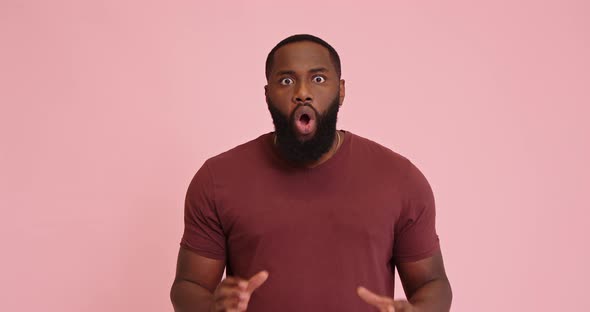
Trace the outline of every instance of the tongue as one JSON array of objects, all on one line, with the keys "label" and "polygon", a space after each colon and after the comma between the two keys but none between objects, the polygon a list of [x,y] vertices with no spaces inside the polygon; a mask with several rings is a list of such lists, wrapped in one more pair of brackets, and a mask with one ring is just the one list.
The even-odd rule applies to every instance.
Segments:
[{"label": "tongue", "polygon": [[295,116],[295,131],[302,136],[306,136],[312,134],[316,129],[316,118],[314,110],[307,106],[303,106],[296,111]]}]

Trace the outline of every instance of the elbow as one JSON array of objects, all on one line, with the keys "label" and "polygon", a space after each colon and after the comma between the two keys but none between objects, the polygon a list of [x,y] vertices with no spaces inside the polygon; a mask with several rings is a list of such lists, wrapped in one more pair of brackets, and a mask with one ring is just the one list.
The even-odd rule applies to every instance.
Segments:
[{"label": "elbow", "polygon": [[450,308],[452,303],[453,295],[452,288],[448,279],[446,278],[441,281],[444,283],[444,287],[445,291],[444,296],[446,299],[448,310],[446,311],[450,311]]},{"label": "elbow", "polygon": [[169,295],[170,301],[174,309],[174,311],[178,311],[178,304],[179,300],[178,295],[179,295],[178,286],[178,281],[176,280],[175,279],[171,286]]}]

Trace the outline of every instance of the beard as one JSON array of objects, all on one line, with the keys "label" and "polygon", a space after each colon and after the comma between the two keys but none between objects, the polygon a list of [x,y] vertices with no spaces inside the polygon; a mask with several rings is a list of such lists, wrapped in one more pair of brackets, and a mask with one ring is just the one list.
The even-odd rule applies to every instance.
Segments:
[{"label": "beard", "polygon": [[[275,128],[276,138],[276,146],[281,156],[290,162],[296,165],[303,165],[310,164],[316,161],[332,147],[336,133],[336,129],[337,117],[339,109],[339,99],[338,94],[331,102],[328,108],[324,114],[320,114],[311,104],[300,104],[291,112],[290,116],[283,115],[276,107],[268,97],[267,100],[268,108],[272,117]],[[314,110],[316,117],[316,130],[314,134],[310,139],[302,141],[297,138],[295,127],[295,112],[302,106],[307,106]]]}]

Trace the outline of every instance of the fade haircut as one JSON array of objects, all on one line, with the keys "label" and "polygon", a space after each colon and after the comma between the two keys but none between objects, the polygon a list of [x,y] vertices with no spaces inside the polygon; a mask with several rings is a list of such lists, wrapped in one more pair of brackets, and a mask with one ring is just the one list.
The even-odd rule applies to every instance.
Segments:
[{"label": "fade haircut", "polygon": [[269,53],[266,60],[265,73],[267,82],[270,76],[272,67],[274,63],[274,56],[277,50],[282,47],[288,44],[298,42],[304,41],[308,41],[316,43],[321,45],[329,51],[331,60],[336,71],[338,78],[342,77],[341,76],[341,65],[339,56],[335,49],[329,44],[325,41],[315,36],[307,34],[297,34],[284,39],[277,44]]}]

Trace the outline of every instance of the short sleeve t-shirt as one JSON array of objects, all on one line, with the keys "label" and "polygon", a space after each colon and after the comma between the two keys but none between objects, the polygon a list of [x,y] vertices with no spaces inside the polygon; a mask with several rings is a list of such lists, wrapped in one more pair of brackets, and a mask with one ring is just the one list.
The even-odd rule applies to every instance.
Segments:
[{"label": "short sleeve t-shirt", "polygon": [[356,295],[356,288],[361,285],[381,295],[394,296],[394,267],[396,263],[417,261],[431,256],[440,249],[435,227],[435,205],[432,190],[424,175],[406,158],[376,143],[344,130],[343,143],[333,157],[314,168],[293,168],[279,157],[273,145],[273,133],[267,133],[254,140],[207,160],[195,175],[188,188],[185,205],[185,228],[181,246],[205,257],[227,261],[227,274],[247,278],[262,270],[269,271],[269,279],[251,296],[248,311],[373,311],[371,307]]}]

